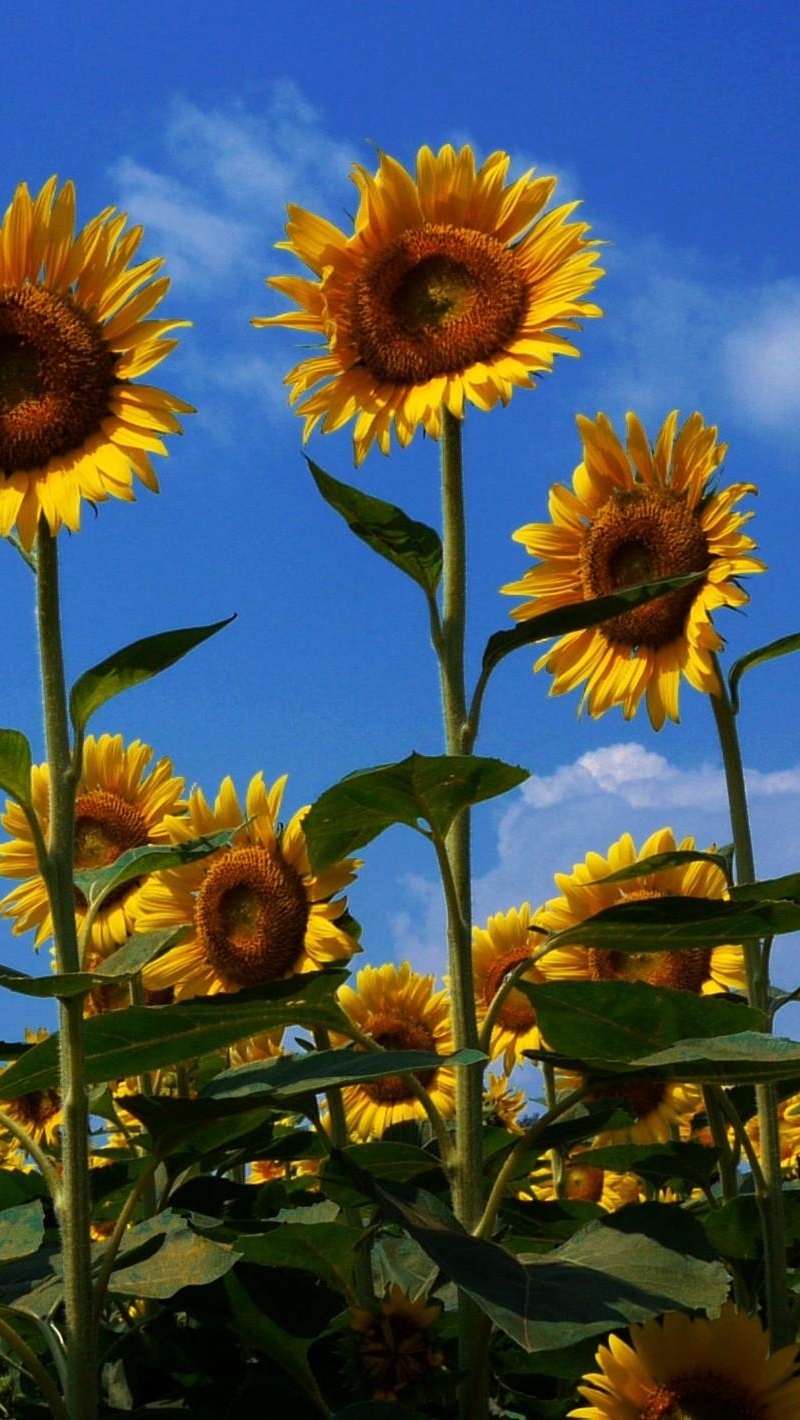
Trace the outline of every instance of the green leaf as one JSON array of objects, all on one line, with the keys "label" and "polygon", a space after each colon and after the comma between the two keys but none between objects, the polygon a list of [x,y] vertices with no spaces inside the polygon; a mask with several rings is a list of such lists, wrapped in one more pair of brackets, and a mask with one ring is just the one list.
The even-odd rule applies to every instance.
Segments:
[{"label": "green leaf", "polygon": [[652,1071],[662,1077],[681,1080],[720,1083],[752,1083],[775,1082],[796,1076],[800,1067],[800,1045],[796,1041],[748,1031],[712,1039],[687,1039],[679,1041],[672,1047],[628,1062],[628,1068]]},{"label": "green leaf", "polygon": [[306,459],[321,495],[343,518],[354,533],[371,548],[418,583],[429,596],[434,594],[441,578],[442,564],[442,546],[437,532],[426,525],[411,519],[398,507],[369,495],[328,475],[312,459]]},{"label": "green leaf", "polygon": [[720,867],[728,880],[730,868],[730,851],[724,849],[716,852],[677,850],[655,854],[595,881],[606,884],[638,879],[651,874],[685,866],[693,862],[708,862]]},{"label": "green leaf", "polygon": [[788,901],[800,904],[800,873],[794,873],[776,878],[735,885],[730,890],[730,895],[735,901],[745,903],[766,901],[771,902]]},{"label": "green leaf", "polygon": [[427,824],[434,835],[443,839],[457,814],[467,807],[509,791],[528,778],[528,771],[495,759],[466,756],[445,756],[427,757],[413,753],[403,761],[353,773],[322,794],[309,811],[303,825],[313,867],[317,872],[372,840],[391,825],[402,823],[422,832],[421,824]]},{"label": "green leaf", "polygon": [[580,1164],[621,1173],[631,1172],[659,1186],[677,1178],[695,1187],[707,1187],[716,1171],[719,1157],[719,1150],[692,1141],[682,1142],[672,1140],[664,1143],[638,1145],[632,1144],[616,1145],[581,1151]]},{"label": "green leaf", "polygon": [[319,1411],[327,1417],[329,1412],[320,1394],[316,1381],[307,1361],[307,1351],[313,1338],[294,1335],[279,1324],[266,1310],[261,1297],[254,1297],[244,1271],[241,1267],[235,1272],[228,1273],[223,1283],[235,1324],[236,1332],[246,1343],[262,1350],[298,1384]]},{"label": "green leaf", "polygon": [[165,930],[132,935],[125,944],[107,958],[96,971],[64,974],[53,974],[43,977],[32,977],[11,967],[0,965],[0,987],[25,995],[48,998],[56,997],[64,999],[83,994],[105,985],[120,985],[137,974],[148,961],[173,944],[183,932],[182,927]]},{"label": "green leaf", "polygon": [[[570,944],[584,944],[595,947],[607,946],[616,951],[652,952],[682,948],[710,947],[800,930],[800,903],[789,901],[759,901],[752,892],[746,900],[737,899],[729,901],[677,896],[627,902],[607,908],[582,922],[553,935],[548,941],[549,948]],[[752,885],[745,885],[741,891],[746,893]]]},{"label": "green leaf", "polygon": [[516,986],[533,1002],[540,1031],[552,1051],[595,1064],[605,1061],[624,1062],[669,1046],[687,1037],[710,1037],[758,1030],[765,1023],[762,1014],[748,1005],[712,995],[703,996],[637,981],[554,981],[541,984],[519,981]]},{"label": "green leaf", "polygon": [[169,845],[146,845],[128,850],[106,867],[75,873],[73,881],[88,904],[95,904],[126,883],[153,873],[176,868],[199,860],[222,848],[229,846],[239,828],[223,830],[179,844]]},{"label": "green leaf", "polygon": [[5,1262],[35,1253],[41,1245],[44,1235],[43,1207],[40,1201],[36,1200],[7,1208],[0,1215],[0,1262]]},{"label": "green leaf", "polygon": [[689,586],[705,576],[705,571],[681,575],[622,589],[603,597],[579,601],[533,617],[510,630],[497,632],[489,638],[483,655],[482,678],[486,677],[504,657],[525,646],[600,624],[668,593]]},{"label": "green leaf", "polygon": [[495,1243],[469,1236],[434,1198],[408,1185],[377,1184],[366,1175],[365,1186],[388,1219],[404,1228],[457,1286],[466,1291],[503,1331],[529,1352],[555,1349],[592,1335],[677,1308],[696,1308],[716,1312],[727,1295],[728,1277],[723,1265],[684,1254],[649,1238],[645,1233],[630,1235],[593,1222],[547,1256],[521,1261]]},{"label": "green leaf", "polygon": [[31,778],[32,756],[29,742],[23,733],[14,729],[0,729],[0,789],[9,795],[20,804],[27,807],[31,807]]},{"label": "green leaf", "polygon": [[729,678],[730,694],[734,713],[738,713],[740,707],[739,684],[743,675],[752,668],[800,649],[800,633],[794,633],[780,638],[739,658],[730,669]]},{"label": "green leaf", "polygon": [[[404,1182],[414,1179],[418,1180],[436,1175],[443,1181],[440,1160],[415,1145],[383,1140],[361,1144],[348,1145],[325,1160],[320,1173],[321,1188],[341,1207],[357,1206],[373,1196],[371,1185],[366,1189],[358,1181],[362,1175],[370,1180],[390,1180]],[[437,1185],[431,1179],[431,1186]]]},{"label": "green leaf", "polygon": [[[340,969],[303,974],[253,990],[196,999],[174,1005],[131,1008],[92,1016],[84,1022],[86,1082],[90,1085],[134,1075],[198,1057],[274,1027],[299,1024],[337,1030],[341,1028],[341,1013],[332,996],[348,974]],[[6,1099],[58,1085],[58,1033],[37,1044],[3,1072],[3,1089]]]},{"label": "green leaf", "polygon": [[255,1235],[240,1235],[235,1245],[247,1261],[263,1266],[301,1269],[323,1279],[333,1289],[346,1297],[350,1294],[355,1252],[364,1241],[363,1231],[337,1222],[322,1222],[311,1224],[299,1220],[302,1216],[301,1210],[295,1210],[299,1221],[285,1223],[267,1233]]},{"label": "green leaf", "polygon": [[222,1072],[203,1091],[203,1097],[214,1099],[277,1094],[283,1099],[353,1083],[362,1083],[407,1072],[417,1073],[438,1068],[481,1063],[488,1059],[482,1051],[468,1049],[446,1056],[422,1050],[372,1052],[343,1048],[315,1051],[300,1057],[292,1056],[269,1062],[255,1062]]},{"label": "green leaf", "polygon": [[[184,1287],[206,1285],[225,1275],[238,1262],[238,1254],[229,1245],[216,1243],[200,1235],[185,1224],[182,1228],[169,1231],[156,1251],[143,1260],[125,1265],[123,1254],[121,1266],[112,1273],[108,1290],[113,1294],[148,1298],[163,1299],[172,1297]],[[128,1247],[136,1246],[136,1230],[132,1229],[127,1240]]]},{"label": "green leaf", "polygon": [[82,731],[96,710],[116,695],[153,677],[173,664],[197,646],[229,624],[235,617],[230,617],[216,623],[200,627],[177,629],[141,639],[118,651],[80,676],[72,688],[70,695],[70,715],[76,731]]}]

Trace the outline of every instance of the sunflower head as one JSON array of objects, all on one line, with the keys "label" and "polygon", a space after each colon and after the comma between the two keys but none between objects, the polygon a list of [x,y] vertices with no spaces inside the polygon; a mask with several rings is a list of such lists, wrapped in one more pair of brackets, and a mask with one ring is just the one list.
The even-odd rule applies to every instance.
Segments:
[{"label": "sunflower head", "polygon": [[299,810],[282,829],[278,823],[286,776],[268,790],[260,773],[251,780],[243,809],[230,778],[225,779],[212,809],[199,788],[189,798],[187,816],[167,818],[166,828],[171,841],[182,842],[228,829],[233,831],[231,846],[181,869],[154,875],[144,886],[137,907],[137,928],[147,931],[180,926],[186,929],[182,942],[145,968],[142,981],[148,990],[174,989],[175,1000],[257,986],[348,959],[359,947],[345,927],[347,900],[335,895],[354,878],[359,860],[345,859],[319,874],[312,873],[302,825],[307,809]]},{"label": "sunflower head", "polygon": [[159,276],[161,258],[130,264],[144,235],[141,227],[126,229],[127,215],[109,207],[76,233],[74,187],[68,182],[59,191],[53,176],[34,198],[25,183],[19,184],[0,229],[0,535],[8,536],[15,527],[24,548],[30,549],[42,517],[54,535],[63,524],[73,531],[79,529],[81,501],[101,502],[111,496],[131,501],[134,474],[149,488],[159,490],[149,456],[167,452],[162,435],[181,432],[176,413],[192,411],[191,406],[159,389],[132,381],[157,365],[178,342],[163,337],[187,321],[147,319],[168,290],[169,280]]},{"label": "sunflower head", "polygon": [[550,492],[551,523],[527,525],[513,534],[539,562],[519,580],[504,587],[503,592],[531,597],[511,613],[518,620],[533,620],[541,613],[611,594],[622,589],[683,574],[697,574],[695,581],[593,627],[566,634],[535,663],[554,674],[553,695],[584,685],[582,702],[594,717],[619,704],[626,718],[632,717],[644,696],[653,728],[660,729],[667,717],[677,721],[680,677],[702,693],[720,693],[714,655],[724,644],[710,617],[719,607],[742,607],[749,599],[738,578],[765,569],[751,554],[756,544],[741,531],[750,516],[735,508],[743,495],[758,491],[748,483],[717,490],[711,482],[727,450],[717,439],[717,430],[695,413],[678,430],[676,410],[667,417],[652,448],[638,417],[629,413],[627,441],[624,446],[606,417],[578,418],[584,453],[570,489],[557,484]]},{"label": "sunflower head", "polygon": [[582,299],[603,273],[597,266],[597,242],[587,238],[587,224],[570,221],[576,202],[542,213],[556,186],[556,178],[527,174],[508,183],[509,155],[495,151],[477,171],[472,148],[445,146],[437,153],[425,146],[418,152],[415,177],[385,153],[374,176],[358,165],[352,175],[360,200],[351,235],[316,215],[290,205],[284,248],[304,262],[312,277],[272,277],[267,283],[297,303],[298,311],[253,320],[256,326],[284,325],[324,337],[321,353],[300,362],[286,377],[308,435],[318,424],[328,433],[355,419],[355,459],[359,463],[374,442],[388,453],[392,426],[401,445],[406,445],[420,425],[434,438],[441,433],[442,407],[461,419],[466,401],[484,410],[509,401],[515,387],[532,387],[535,374],[551,369],[556,355],[579,353],[559,331],[573,331],[581,318],[601,315],[598,307]]},{"label": "sunflower head", "polygon": [[357,1372],[374,1400],[392,1402],[420,1386],[443,1362],[443,1354],[436,1346],[434,1332],[441,1310],[441,1304],[426,1297],[410,1298],[396,1283],[374,1308],[352,1307],[351,1312],[351,1327],[354,1334]]}]

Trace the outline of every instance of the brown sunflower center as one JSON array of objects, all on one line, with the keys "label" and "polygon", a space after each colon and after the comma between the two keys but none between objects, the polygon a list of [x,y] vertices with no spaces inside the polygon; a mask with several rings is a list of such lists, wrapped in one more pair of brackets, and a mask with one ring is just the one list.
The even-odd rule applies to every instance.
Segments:
[{"label": "brown sunflower center", "polygon": [[654,1389],[645,1406],[639,1413],[639,1420],[761,1420],[765,1412],[759,1403],[737,1383],[728,1376],[709,1371],[676,1378]]},{"label": "brown sunflower center", "polygon": [[[502,1026],[516,1034],[523,1034],[536,1025],[536,1017],[532,1002],[520,991],[513,987],[505,998],[496,1019]],[[487,974],[484,989],[484,1004],[488,1007],[497,992],[514,969],[530,957],[530,951],[523,947],[510,950],[493,962]],[[534,966],[525,978],[534,981],[542,981],[541,975]]]},{"label": "brown sunflower center", "polygon": [[221,975],[241,986],[257,986],[283,978],[297,965],[303,950],[309,917],[309,905],[302,880],[278,852],[257,846],[230,850],[218,857],[206,873],[196,902],[195,920],[199,938],[208,959]]},{"label": "brown sunflower center", "polygon": [[399,1315],[375,1317],[373,1328],[361,1337],[358,1344],[359,1357],[364,1371],[371,1385],[379,1391],[382,1398],[400,1393],[423,1378],[441,1359],[431,1349],[425,1331],[410,1318]]},{"label": "brown sunflower center", "polygon": [[54,1089],[30,1092],[14,1100],[11,1109],[12,1116],[36,1138],[40,1137],[52,1119],[58,1114],[62,1107],[61,1096]]},{"label": "brown sunflower center", "polygon": [[[77,797],[75,807],[75,869],[79,872],[98,870],[110,865],[125,851],[149,843],[148,825],[139,810],[115,793],[103,790],[94,790]],[[136,888],[141,880],[134,879],[115,889],[106,897],[105,904],[109,905]],[[76,887],[75,896],[79,906],[87,906],[83,894]]]},{"label": "brown sunflower center", "polygon": [[664,1102],[667,1086],[663,1080],[648,1078],[616,1082],[612,1081],[595,1087],[589,1097],[593,1100],[608,1098],[621,1100],[629,1113],[637,1120],[641,1120],[658,1108]]},{"label": "brown sunflower center", "polygon": [[69,297],[34,284],[0,286],[0,470],[9,475],[16,471],[44,468],[52,458],[77,450],[97,430],[109,412],[109,395],[115,379],[116,358],[103,341],[99,326]]},{"label": "brown sunflower center", "polygon": [[568,1199],[589,1202],[599,1202],[603,1192],[603,1170],[586,1164],[575,1163],[567,1166],[566,1173],[566,1195]]},{"label": "brown sunflower center", "polygon": [[[707,540],[696,513],[688,507],[683,496],[670,490],[638,487],[628,492],[614,493],[584,532],[580,556],[581,579],[586,597],[601,597],[640,583],[707,569],[711,561]],[[604,622],[600,629],[607,641],[633,649],[643,645],[655,650],[682,635],[688,611],[697,593],[697,584],[692,584]]]},{"label": "brown sunflower center", "polygon": [[455,373],[476,362],[489,359],[506,348],[519,331],[526,304],[527,288],[514,251],[490,235],[474,230],[441,224],[427,224],[406,231],[377,256],[355,283],[350,302],[351,336],[362,365],[383,382],[402,384],[422,383],[436,376]]},{"label": "brown sunflower center", "polygon": [[[615,980],[642,981],[653,985],[700,994],[704,983],[710,976],[711,948],[693,948],[671,952],[624,952],[611,949],[588,948],[589,975],[592,980]],[[664,897],[663,893],[650,890],[638,890],[625,894],[624,901],[650,900]]]},{"label": "brown sunflower center", "polygon": [[[372,1039],[385,1050],[405,1050],[436,1051],[435,1037],[426,1022],[389,1012],[380,1012],[371,1017],[367,1030]],[[378,1104],[393,1104],[415,1098],[407,1082],[399,1075],[393,1075],[366,1083],[363,1087],[368,1096]],[[435,1077],[435,1069],[414,1072],[421,1084],[427,1087]]]}]

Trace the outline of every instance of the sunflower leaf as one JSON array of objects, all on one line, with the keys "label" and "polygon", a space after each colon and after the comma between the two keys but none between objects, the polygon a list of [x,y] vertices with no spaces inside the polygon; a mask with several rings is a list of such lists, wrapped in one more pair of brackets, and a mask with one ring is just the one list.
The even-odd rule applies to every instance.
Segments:
[{"label": "sunflower leaf", "polygon": [[578,601],[534,616],[512,629],[498,632],[490,637],[484,652],[481,676],[484,681],[501,660],[514,651],[528,645],[601,624],[670,592],[682,589],[705,577],[706,572],[698,571],[620,589],[606,596]]},{"label": "sunflower leaf", "polygon": [[796,1041],[750,1031],[746,1031],[710,1039],[686,1039],[678,1041],[671,1047],[629,1062],[629,1068],[657,1072],[659,1076],[678,1080],[736,1084],[773,1082],[796,1077],[800,1063],[800,1044]]},{"label": "sunflower leaf", "polygon": [[372,549],[417,582],[430,597],[434,594],[440,582],[442,567],[442,550],[440,538],[435,530],[422,523],[412,520],[399,508],[339,481],[323,471],[313,460],[307,459],[308,466],[322,496],[342,517],[354,533]]},{"label": "sunflower leaf", "polygon": [[418,1072],[459,1065],[471,1065],[484,1062],[487,1058],[482,1051],[466,1049],[447,1056],[424,1050],[397,1050],[374,1052],[346,1049],[319,1050],[303,1057],[284,1057],[271,1062],[255,1062],[222,1072],[203,1090],[203,1097],[217,1099],[266,1094],[279,1094],[283,1099],[302,1093],[316,1092],[336,1086],[367,1082],[407,1072]]},{"label": "sunflower leaf", "polygon": [[739,686],[742,676],[752,668],[777,658],[800,650],[800,632],[784,636],[739,658],[730,669],[728,679],[733,711],[738,714],[740,706]]},{"label": "sunflower leaf", "polygon": [[238,827],[173,845],[146,845],[127,850],[107,867],[75,873],[73,881],[87,902],[92,905],[102,902],[111,892],[126,883],[153,873],[175,868],[197,861],[224,847],[228,847],[239,830]]},{"label": "sunflower leaf", "polygon": [[433,835],[443,839],[457,814],[469,806],[507,792],[527,779],[529,771],[494,759],[471,756],[424,756],[412,753],[403,761],[352,773],[319,797],[304,820],[303,827],[314,871],[319,871],[367,843],[393,824],[402,823],[424,833],[421,823],[428,824]]},{"label": "sunflower leaf", "polygon": [[730,875],[731,850],[724,848],[715,852],[680,850],[659,853],[640,860],[605,877],[593,880],[598,883],[609,884],[638,879],[647,875],[685,866],[693,862],[707,862],[718,866],[728,879]]},{"label": "sunflower leaf", "polygon": [[31,808],[31,776],[32,756],[29,742],[23,733],[14,729],[0,729],[0,789],[8,794],[16,801],[27,808]]},{"label": "sunflower leaf", "polygon": [[689,1037],[702,1038],[759,1030],[765,1023],[761,1012],[725,997],[704,996],[638,981],[555,981],[537,984],[520,979],[516,988],[531,999],[542,1035],[551,1049],[582,1060],[622,1062],[674,1045],[675,1041]]},{"label": "sunflower leaf", "polygon": [[[250,1036],[270,1029],[298,1024],[340,1030],[343,1016],[332,995],[347,975],[342,969],[302,974],[249,991],[198,998],[172,1005],[129,1008],[88,1017],[84,1023],[87,1084],[92,1085],[191,1060]],[[58,1082],[58,1033],[31,1048],[3,1072],[3,1095],[10,1099],[33,1090],[53,1088]]]},{"label": "sunflower leaf", "polygon": [[121,985],[134,976],[154,957],[174,944],[184,929],[179,927],[166,930],[132,935],[123,946],[106,958],[96,970],[34,977],[8,966],[0,965],[0,988],[33,997],[66,999],[108,985]]},{"label": "sunflower leaf", "polygon": [[81,675],[73,686],[70,695],[70,715],[76,731],[81,732],[97,709],[115,696],[153,677],[173,664],[197,646],[233,621],[233,616],[216,623],[200,627],[176,629],[141,639],[119,650]]},{"label": "sunflower leaf", "polygon": [[704,948],[800,930],[800,902],[783,899],[762,900],[752,885],[743,885],[732,901],[675,896],[627,902],[610,907],[553,935],[548,941],[548,949],[577,943],[600,948],[605,946],[616,951],[657,952],[685,948]]}]

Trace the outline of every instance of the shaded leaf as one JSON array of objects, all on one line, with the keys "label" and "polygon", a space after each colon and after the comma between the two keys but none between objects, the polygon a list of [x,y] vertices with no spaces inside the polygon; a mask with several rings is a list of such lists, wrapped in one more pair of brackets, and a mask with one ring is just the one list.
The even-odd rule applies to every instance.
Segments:
[{"label": "shaded leaf", "polygon": [[800,902],[800,873],[794,873],[771,879],[766,879],[750,883],[743,883],[732,886],[730,890],[730,897],[738,902],[756,902],[767,901],[774,902],[787,901],[795,903]]},{"label": "shaded leaf", "polygon": [[718,1168],[719,1150],[692,1141],[682,1142],[672,1140],[659,1144],[630,1144],[616,1145],[582,1151],[580,1157],[581,1164],[622,1173],[632,1172],[649,1182],[662,1185],[671,1180],[679,1179],[695,1187],[707,1186]]},{"label": "shaded leaf", "polygon": [[319,1392],[316,1381],[306,1359],[311,1338],[294,1335],[281,1326],[252,1295],[240,1268],[237,1272],[229,1272],[224,1280],[224,1286],[238,1333],[245,1342],[262,1350],[292,1377],[323,1415],[330,1414]]},{"label": "shaded leaf", "polygon": [[[341,969],[302,974],[253,990],[196,999],[174,1005],[139,1007],[92,1016],[84,1022],[86,1080],[89,1085],[144,1072],[195,1058],[274,1027],[298,1024],[334,1029],[341,1027],[341,1013],[332,995],[348,974]],[[3,1073],[3,1088],[7,1098],[58,1085],[58,1036],[56,1032],[41,1043],[32,1047]]]},{"label": "shaded leaf", "polygon": [[728,677],[730,693],[734,713],[738,713],[740,707],[739,686],[742,676],[752,668],[800,649],[800,633],[794,633],[780,638],[739,658],[731,668]]},{"label": "shaded leaf", "polygon": [[104,960],[101,967],[92,971],[32,977],[11,967],[0,965],[0,987],[21,994],[37,997],[54,997],[65,998],[86,993],[107,984],[120,984],[134,976],[155,956],[173,944],[182,933],[182,928],[132,935],[124,945]]},{"label": "shaded leaf", "polygon": [[149,874],[176,868],[192,863],[230,845],[239,828],[223,830],[179,844],[169,845],[146,845],[128,850],[106,867],[78,872],[74,876],[73,881],[88,903],[93,904],[104,899],[108,894],[134,879],[141,878]]},{"label": "shaded leaf", "polygon": [[607,596],[581,601],[540,614],[509,630],[497,632],[489,638],[483,655],[482,676],[486,677],[504,657],[525,646],[597,625],[629,611],[671,591],[679,590],[705,577],[705,572],[697,572],[645,583],[619,590]]},{"label": "shaded leaf", "polygon": [[[285,1223],[267,1233],[254,1235],[241,1235],[237,1240],[236,1246],[246,1260],[261,1266],[284,1268],[298,1268],[320,1277],[334,1290],[347,1297],[350,1291],[355,1252],[365,1239],[361,1230],[336,1222],[308,1223],[300,1220]],[[297,1219],[304,1217],[305,1211],[295,1210]]]},{"label": "shaded leaf", "polygon": [[230,617],[216,623],[201,627],[177,629],[141,639],[119,650],[81,675],[72,688],[70,695],[70,715],[76,731],[83,730],[94,712],[116,695],[153,677],[173,664],[197,646],[229,624],[234,618]]},{"label": "shaded leaf", "polygon": [[342,1410],[337,1411],[332,1420],[426,1420],[426,1416],[419,1412],[397,1402],[385,1402],[372,1400],[356,1402],[347,1406]]},{"label": "shaded leaf", "polygon": [[41,1245],[44,1235],[44,1223],[42,1203],[37,1200],[6,1208],[0,1215],[0,1263],[34,1254]]},{"label": "shaded leaf", "polygon": [[341,1207],[357,1205],[373,1196],[370,1190],[365,1191],[358,1181],[362,1172],[368,1179],[406,1181],[436,1174],[443,1178],[439,1160],[421,1148],[407,1144],[382,1140],[361,1144],[350,1144],[324,1161],[320,1176],[320,1183],[325,1192]]},{"label": "shaded leaf", "polygon": [[744,1083],[777,1082],[797,1075],[800,1064],[800,1044],[795,1041],[753,1032],[742,1032],[714,1039],[688,1039],[677,1042],[673,1047],[629,1062],[629,1068],[653,1071],[666,1078],[723,1083]]},{"label": "shaded leaf", "polygon": [[0,789],[9,795],[19,803],[31,807],[31,778],[32,756],[29,742],[23,733],[14,729],[0,729]]},{"label": "shaded leaf", "polygon": [[323,471],[313,460],[307,459],[308,465],[322,496],[343,518],[354,533],[371,548],[418,583],[428,595],[434,594],[441,578],[442,562],[442,548],[438,533],[426,525],[411,519],[399,508],[339,481]]},{"label": "shaded leaf", "polygon": [[294,1056],[277,1059],[273,1062],[255,1062],[222,1072],[204,1088],[203,1097],[217,1099],[246,1095],[277,1094],[284,1099],[302,1093],[315,1092],[337,1086],[380,1079],[406,1072],[418,1072],[447,1066],[470,1065],[483,1062],[488,1057],[481,1051],[466,1049],[448,1056],[442,1056],[430,1051],[415,1050],[374,1052],[343,1048],[316,1051],[300,1057]]},{"label": "shaded leaf", "polygon": [[457,814],[467,807],[509,791],[528,778],[528,771],[495,759],[472,756],[423,756],[413,753],[403,761],[353,773],[322,794],[309,811],[303,826],[313,867],[317,872],[367,843],[393,824],[402,823],[420,831],[421,824],[428,824],[433,834],[443,839]]},{"label": "shaded leaf", "polygon": [[196,1233],[188,1226],[165,1235],[160,1247],[152,1255],[141,1261],[118,1267],[111,1275],[109,1290],[112,1294],[161,1299],[170,1298],[184,1287],[206,1285],[225,1275],[238,1262],[238,1254],[229,1245],[216,1243]]}]

